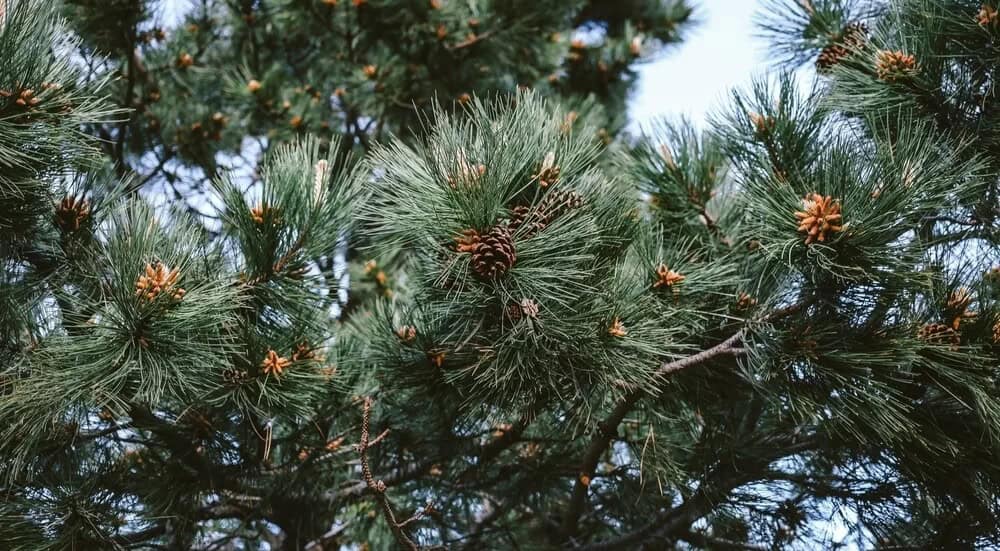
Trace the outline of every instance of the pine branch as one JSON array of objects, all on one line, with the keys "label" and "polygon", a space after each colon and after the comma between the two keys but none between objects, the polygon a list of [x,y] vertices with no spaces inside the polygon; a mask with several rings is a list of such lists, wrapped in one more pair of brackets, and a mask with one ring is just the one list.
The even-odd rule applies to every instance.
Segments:
[{"label": "pine branch", "polygon": [[[565,538],[570,539],[576,534],[580,515],[582,515],[589,487],[600,458],[616,435],[620,424],[640,399],[646,394],[645,390],[635,389],[620,400],[612,413],[597,425],[597,429],[584,455],[567,510],[564,514],[561,530]],[[720,356],[734,354],[734,345],[744,337],[742,329],[721,343],[694,355],[661,365],[654,376],[661,378],[684,369],[696,366]]]},{"label": "pine branch", "polygon": [[544,398],[540,398],[527,408],[520,418],[499,436],[482,445],[478,451],[476,465],[468,469],[457,478],[463,481],[473,478],[476,471],[495,459],[506,450],[518,442],[526,429],[534,420],[546,401]]},{"label": "pine branch", "polygon": [[480,34],[478,34],[448,47],[447,49],[452,51],[467,48],[487,39],[495,33],[495,29],[491,29]]},{"label": "pine branch", "polygon": [[693,495],[676,507],[662,512],[652,520],[633,531],[605,541],[571,547],[576,551],[603,551],[633,549],[648,541],[668,537],[684,539],[693,533],[690,528],[692,524],[709,513],[733,490],[743,485],[767,478],[767,466],[779,459],[796,455],[817,447],[816,440],[789,441],[787,446],[775,445],[769,448],[770,452],[763,457],[748,458],[719,467],[704,478]]},{"label": "pine branch", "polygon": [[229,479],[217,471],[211,463],[204,457],[197,453],[188,440],[178,434],[174,426],[156,416],[153,412],[143,405],[132,403],[129,407],[129,414],[132,418],[135,428],[148,430],[158,437],[171,452],[174,457],[179,460],[196,473],[215,490],[224,489],[238,489]]},{"label": "pine branch", "polygon": [[[583,512],[590,484],[600,458],[617,434],[618,427],[639,400],[647,394],[646,389],[634,389],[621,399],[609,416],[599,423],[583,458],[570,500],[562,520],[561,530],[564,538],[570,540],[577,532],[579,519]],[[745,354],[745,348],[736,346],[743,338],[745,329],[741,329],[721,343],[691,356],[663,364],[656,372],[656,378],[661,379],[673,373],[702,364],[719,356]],[[812,301],[803,301],[775,311],[764,318],[763,322],[770,322],[794,314],[808,305]]]},{"label": "pine branch", "polygon": [[361,431],[361,442],[355,447],[360,455],[363,479],[369,490],[373,492],[381,508],[385,519],[398,543],[403,547],[412,551],[417,551],[421,549],[409,536],[404,529],[409,523],[416,520],[427,511],[429,507],[417,512],[414,516],[401,522],[397,521],[390,501],[386,495],[387,486],[383,480],[375,480],[372,474],[367,453],[368,449],[383,439],[388,434],[388,429],[369,442],[369,428],[372,398],[366,397],[364,401]]},{"label": "pine branch", "polygon": [[[403,466],[389,474],[380,478],[387,488],[416,479],[424,475],[433,466],[439,462],[435,460],[428,460],[422,462]],[[360,497],[371,491],[366,481],[361,481],[347,488],[335,491],[327,492],[324,497],[329,500],[340,500]]]},{"label": "pine branch", "polygon": [[724,551],[767,551],[771,549],[770,547],[747,544],[716,537],[709,536],[693,530],[688,530],[679,534],[678,538],[700,548]]}]

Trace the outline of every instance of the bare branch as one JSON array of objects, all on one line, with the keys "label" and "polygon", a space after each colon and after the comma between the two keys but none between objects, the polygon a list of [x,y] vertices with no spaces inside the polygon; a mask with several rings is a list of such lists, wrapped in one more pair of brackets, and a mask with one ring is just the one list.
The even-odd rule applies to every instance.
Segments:
[{"label": "bare branch", "polygon": [[372,399],[366,396],[363,406],[363,414],[361,432],[361,440],[357,447],[361,459],[362,475],[367,486],[374,494],[382,509],[383,514],[397,541],[401,546],[412,551],[419,551],[419,546],[408,536],[403,528],[410,520],[401,523],[397,522],[391,503],[385,494],[386,484],[381,480],[375,480],[371,471],[367,451],[370,446],[383,438],[389,431],[385,431],[373,441],[369,443],[369,429]]}]

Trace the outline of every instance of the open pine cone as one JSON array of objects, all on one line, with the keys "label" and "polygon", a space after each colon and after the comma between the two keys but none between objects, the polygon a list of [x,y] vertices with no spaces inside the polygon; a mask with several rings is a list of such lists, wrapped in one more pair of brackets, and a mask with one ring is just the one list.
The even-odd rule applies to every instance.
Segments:
[{"label": "open pine cone", "polygon": [[817,72],[823,73],[828,71],[847,57],[852,52],[864,46],[867,41],[868,31],[867,26],[860,22],[852,22],[845,27],[838,38],[822,49],[816,61]]},{"label": "open pine cone", "polygon": [[482,236],[480,241],[472,255],[471,262],[472,269],[476,274],[485,279],[492,279],[503,275],[516,263],[516,252],[514,242],[510,232],[506,225],[501,224],[493,227],[489,232]]}]

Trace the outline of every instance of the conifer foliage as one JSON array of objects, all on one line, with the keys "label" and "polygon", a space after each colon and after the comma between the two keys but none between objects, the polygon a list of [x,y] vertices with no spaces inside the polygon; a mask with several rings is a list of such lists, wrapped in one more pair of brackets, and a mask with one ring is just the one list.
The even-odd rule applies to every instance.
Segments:
[{"label": "conifer foliage", "polygon": [[[778,62],[773,73],[734,93],[702,133],[685,121],[658,121],[634,137],[620,132],[635,65],[680,38],[693,9],[682,1],[548,2],[345,0],[199,1],[175,25],[158,21],[155,2],[0,0],[0,419],[0,547],[7,549],[498,549],[833,548],[854,541],[867,548],[983,548],[1000,545],[1000,392],[996,386],[1000,331],[1000,263],[997,232],[998,116],[993,83],[1000,32],[996,5],[968,0],[770,0],[758,20]],[[811,86],[790,72],[803,64],[818,70]]]}]

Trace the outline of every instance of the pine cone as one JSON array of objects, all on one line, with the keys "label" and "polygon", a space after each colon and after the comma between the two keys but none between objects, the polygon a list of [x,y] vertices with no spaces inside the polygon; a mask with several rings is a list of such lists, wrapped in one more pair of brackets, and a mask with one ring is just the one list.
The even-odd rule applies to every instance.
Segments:
[{"label": "pine cone", "polygon": [[514,208],[508,225],[511,230],[516,231],[524,227],[524,233],[527,238],[543,230],[550,224],[569,211],[583,206],[584,201],[582,196],[574,191],[566,190],[554,190],[545,196],[534,210],[527,206],[518,206]]},{"label": "pine cone", "polygon": [[545,229],[546,225],[539,217],[537,211],[528,206],[521,205],[514,208],[509,221],[508,226],[511,231],[517,231],[523,229],[525,237],[530,237]]},{"label": "pine cone", "polygon": [[934,345],[950,344],[952,348],[957,348],[960,344],[961,338],[960,333],[948,325],[942,324],[925,324],[919,329],[917,334],[918,338]]},{"label": "pine cone", "polygon": [[877,53],[875,69],[877,78],[885,82],[895,82],[909,77],[917,72],[916,59],[914,55],[905,53],[901,51],[892,51],[882,50]]},{"label": "pine cone", "polygon": [[566,190],[554,190],[545,196],[538,207],[542,220],[546,226],[554,221],[559,217],[571,210],[579,208],[583,206],[583,197],[574,191]]},{"label": "pine cone", "polygon": [[828,72],[831,68],[839,63],[854,51],[864,46],[867,41],[868,31],[867,26],[860,22],[851,22],[843,29],[839,37],[822,49],[816,61],[817,70],[821,73]]},{"label": "pine cone", "polygon": [[509,318],[515,322],[519,321],[525,317],[535,319],[537,319],[539,314],[539,306],[533,299],[525,298],[518,302],[513,302],[508,305],[506,310]]},{"label": "pine cone", "polygon": [[795,212],[799,231],[807,234],[805,242],[808,245],[814,241],[825,242],[830,233],[839,232],[843,230],[841,207],[840,203],[831,196],[823,196],[817,193],[810,193],[803,199],[803,210]]},{"label": "pine cone", "polygon": [[516,263],[516,253],[514,241],[507,226],[503,225],[496,225],[487,234],[483,235],[471,258],[471,265],[474,272],[484,279],[492,279],[503,275]]},{"label": "pine cone", "polygon": [[72,195],[67,195],[59,204],[55,211],[55,224],[61,229],[63,233],[71,233],[79,229],[90,215],[90,203],[83,197],[75,197]]},{"label": "pine cone", "polygon": [[976,18],[977,23],[981,26],[985,27],[995,25],[998,20],[998,13],[997,9],[987,4],[983,4]]}]

